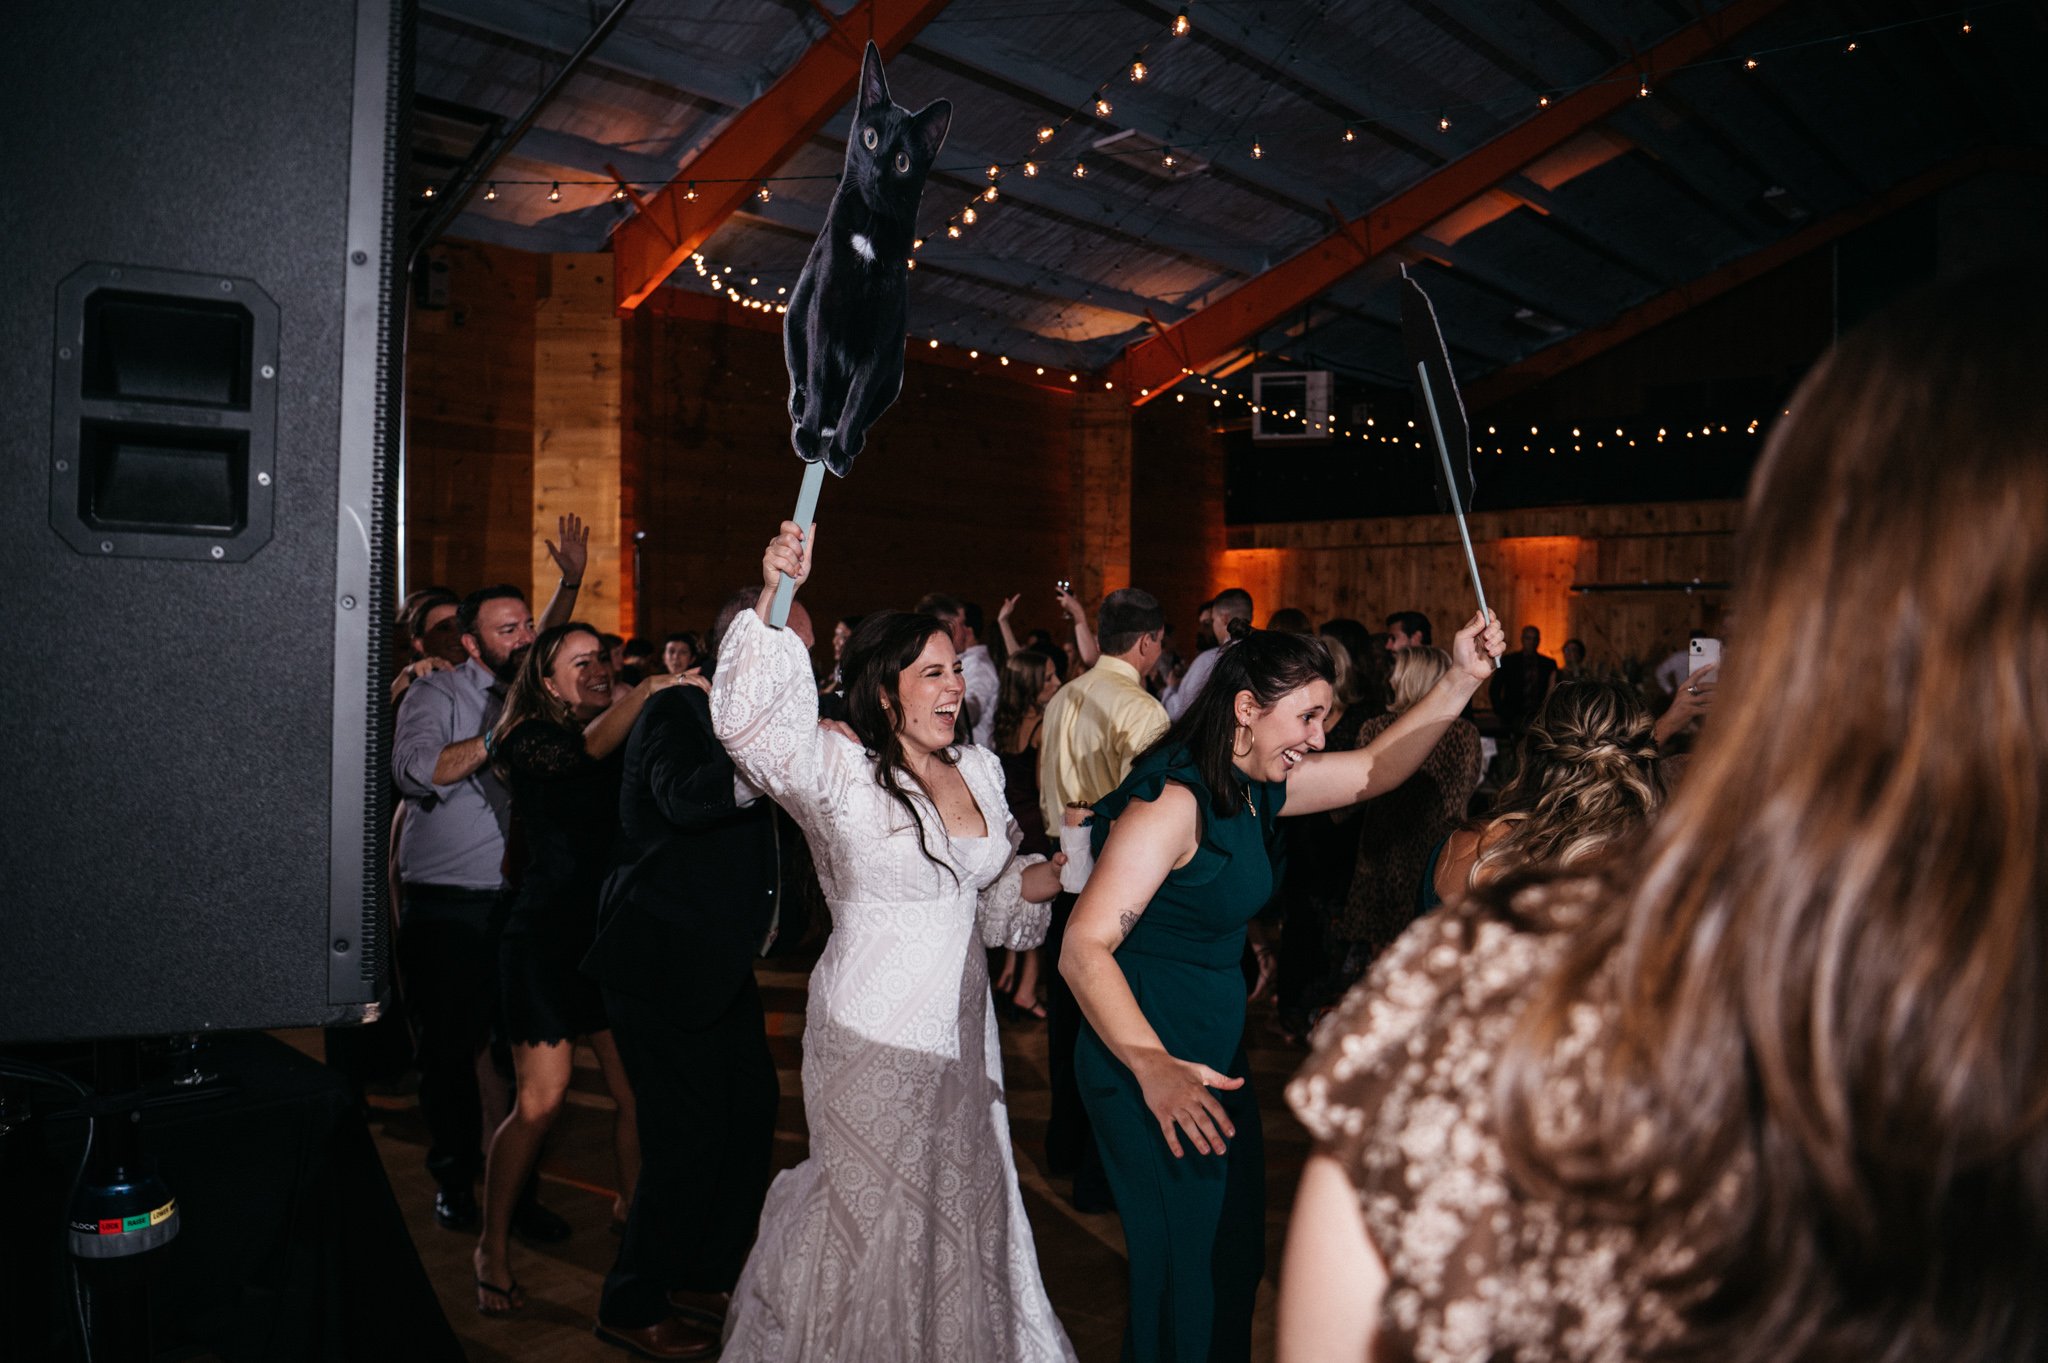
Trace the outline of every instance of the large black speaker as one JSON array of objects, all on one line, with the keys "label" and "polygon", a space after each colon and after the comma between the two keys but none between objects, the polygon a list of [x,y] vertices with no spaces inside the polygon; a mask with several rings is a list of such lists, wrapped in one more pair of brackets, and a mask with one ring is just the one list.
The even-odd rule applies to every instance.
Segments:
[{"label": "large black speaker", "polygon": [[97,0],[12,7],[0,56],[0,113],[8,160],[0,204],[0,630],[0,1041],[116,1036],[343,1021],[373,1016],[386,979],[381,832],[388,821],[383,650],[391,609],[405,111],[410,99],[410,5],[394,0]]}]

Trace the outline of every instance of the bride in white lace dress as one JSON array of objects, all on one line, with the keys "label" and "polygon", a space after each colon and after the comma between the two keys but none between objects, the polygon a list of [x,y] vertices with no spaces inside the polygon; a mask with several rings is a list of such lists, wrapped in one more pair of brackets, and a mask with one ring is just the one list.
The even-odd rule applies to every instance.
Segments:
[{"label": "bride in white lace dress", "polygon": [[950,746],[964,687],[948,637],[924,616],[872,615],[851,640],[843,662],[852,722],[874,750],[820,727],[809,658],[799,640],[764,623],[777,574],[807,577],[811,552],[788,521],[764,558],[761,606],[736,618],[721,646],[711,702],[716,733],[748,780],[782,804],[804,829],[833,918],[832,936],[810,979],[802,1075],[811,1157],[776,1178],[728,1312],[725,1363],[1029,1363],[1073,1360],[1074,1353],[1045,1293],[1016,1180],[984,947],[1025,949],[1042,941],[1058,879],[1054,865],[1016,853],[1020,834],[1005,805],[999,761],[983,748]]}]

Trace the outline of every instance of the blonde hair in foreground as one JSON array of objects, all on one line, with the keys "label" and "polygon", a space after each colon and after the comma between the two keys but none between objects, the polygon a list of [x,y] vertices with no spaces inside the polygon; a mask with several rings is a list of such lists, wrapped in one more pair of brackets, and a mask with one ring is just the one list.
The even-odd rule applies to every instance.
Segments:
[{"label": "blonde hair in foreground", "polygon": [[1397,715],[1403,713],[1427,694],[1452,666],[1452,656],[1444,649],[1427,645],[1417,645],[1401,651],[1395,657],[1390,676],[1390,711]]},{"label": "blonde hair in foreground", "polygon": [[[1638,855],[1606,873],[1603,902],[1527,1012],[1500,1076],[1503,1145],[1518,1181],[1658,1234],[1673,1233],[1730,1173],[1740,1190],[1731,1210],[1683,1231],[1698,1259],[1665,1283],[1691,1302],[1677,1356],[1723,1360],[1999,1361],[2041,1357],[2048,1338],[2048,947],[2042,843],[2048,802],[2048,293],[2039,273],[2017,271],[1919,293],[1843,341],[1804,382],[1762,456],[1745,509],[1737,623],[1710,723],[1685,782]],[[1564,1135],[1536,1119],[1554,1048],[1583,999],[1614,1005],[1613,1047],[1588,1091],[1585,1129]],[[1511,910],[1546,918],[1541,890]]]}]

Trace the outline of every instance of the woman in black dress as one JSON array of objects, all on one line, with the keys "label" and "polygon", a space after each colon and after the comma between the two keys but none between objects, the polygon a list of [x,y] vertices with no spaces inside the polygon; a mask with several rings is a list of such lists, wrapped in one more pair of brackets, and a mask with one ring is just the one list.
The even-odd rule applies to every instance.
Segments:
[{"label": "woman in black dress", "polygon": [[599,987],[577,968],[595,938],[597,901],[617,833],[623,742],[648,695],[679,680],[659,673],[615,695],[614,676],[597,630],[575,621],[543,632],[522,662],[490,738],[491,763],[512,794],[512,830],[508,845],[509,887],[503,909],[499,965],[503,1034],[511,1050],[516,1081],[514,1107],[492,1137],[487,1160],[482,1232],[474,1258],[480,1312],[506,1315],[524,1303],[509,1266],[509,1217],[571,1083],[574,1038],[589,1041],[618,1109],[614,1131],[620,1184],[613,1217],[622,1220],[639,1166],[632,1094],[608,1028]]}]

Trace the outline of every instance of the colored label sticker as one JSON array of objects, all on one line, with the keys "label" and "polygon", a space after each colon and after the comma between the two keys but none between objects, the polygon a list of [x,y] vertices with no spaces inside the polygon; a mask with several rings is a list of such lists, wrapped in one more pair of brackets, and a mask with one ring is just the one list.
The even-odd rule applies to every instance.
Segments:
[{"label": "colored label sticker", "polygon": [[124,1218],[122,1225],[123,1231],[138,1231],[147,1229],[151,1222],[149,1214],[145,1213]]},{"label": "colored label sticker", "polygon": [[123,1221],[117,1217],[113,1219],[101,1219],[98,1223],[98,1233],[105,1235],[121,1234],[123,1229]]},{"label": "colored label sticker", "polygon": [[165,1221],[175,1212],[176,1206],[175,1200],[156,1209],[149,1214],[149,1224],[153,1226]]}]

